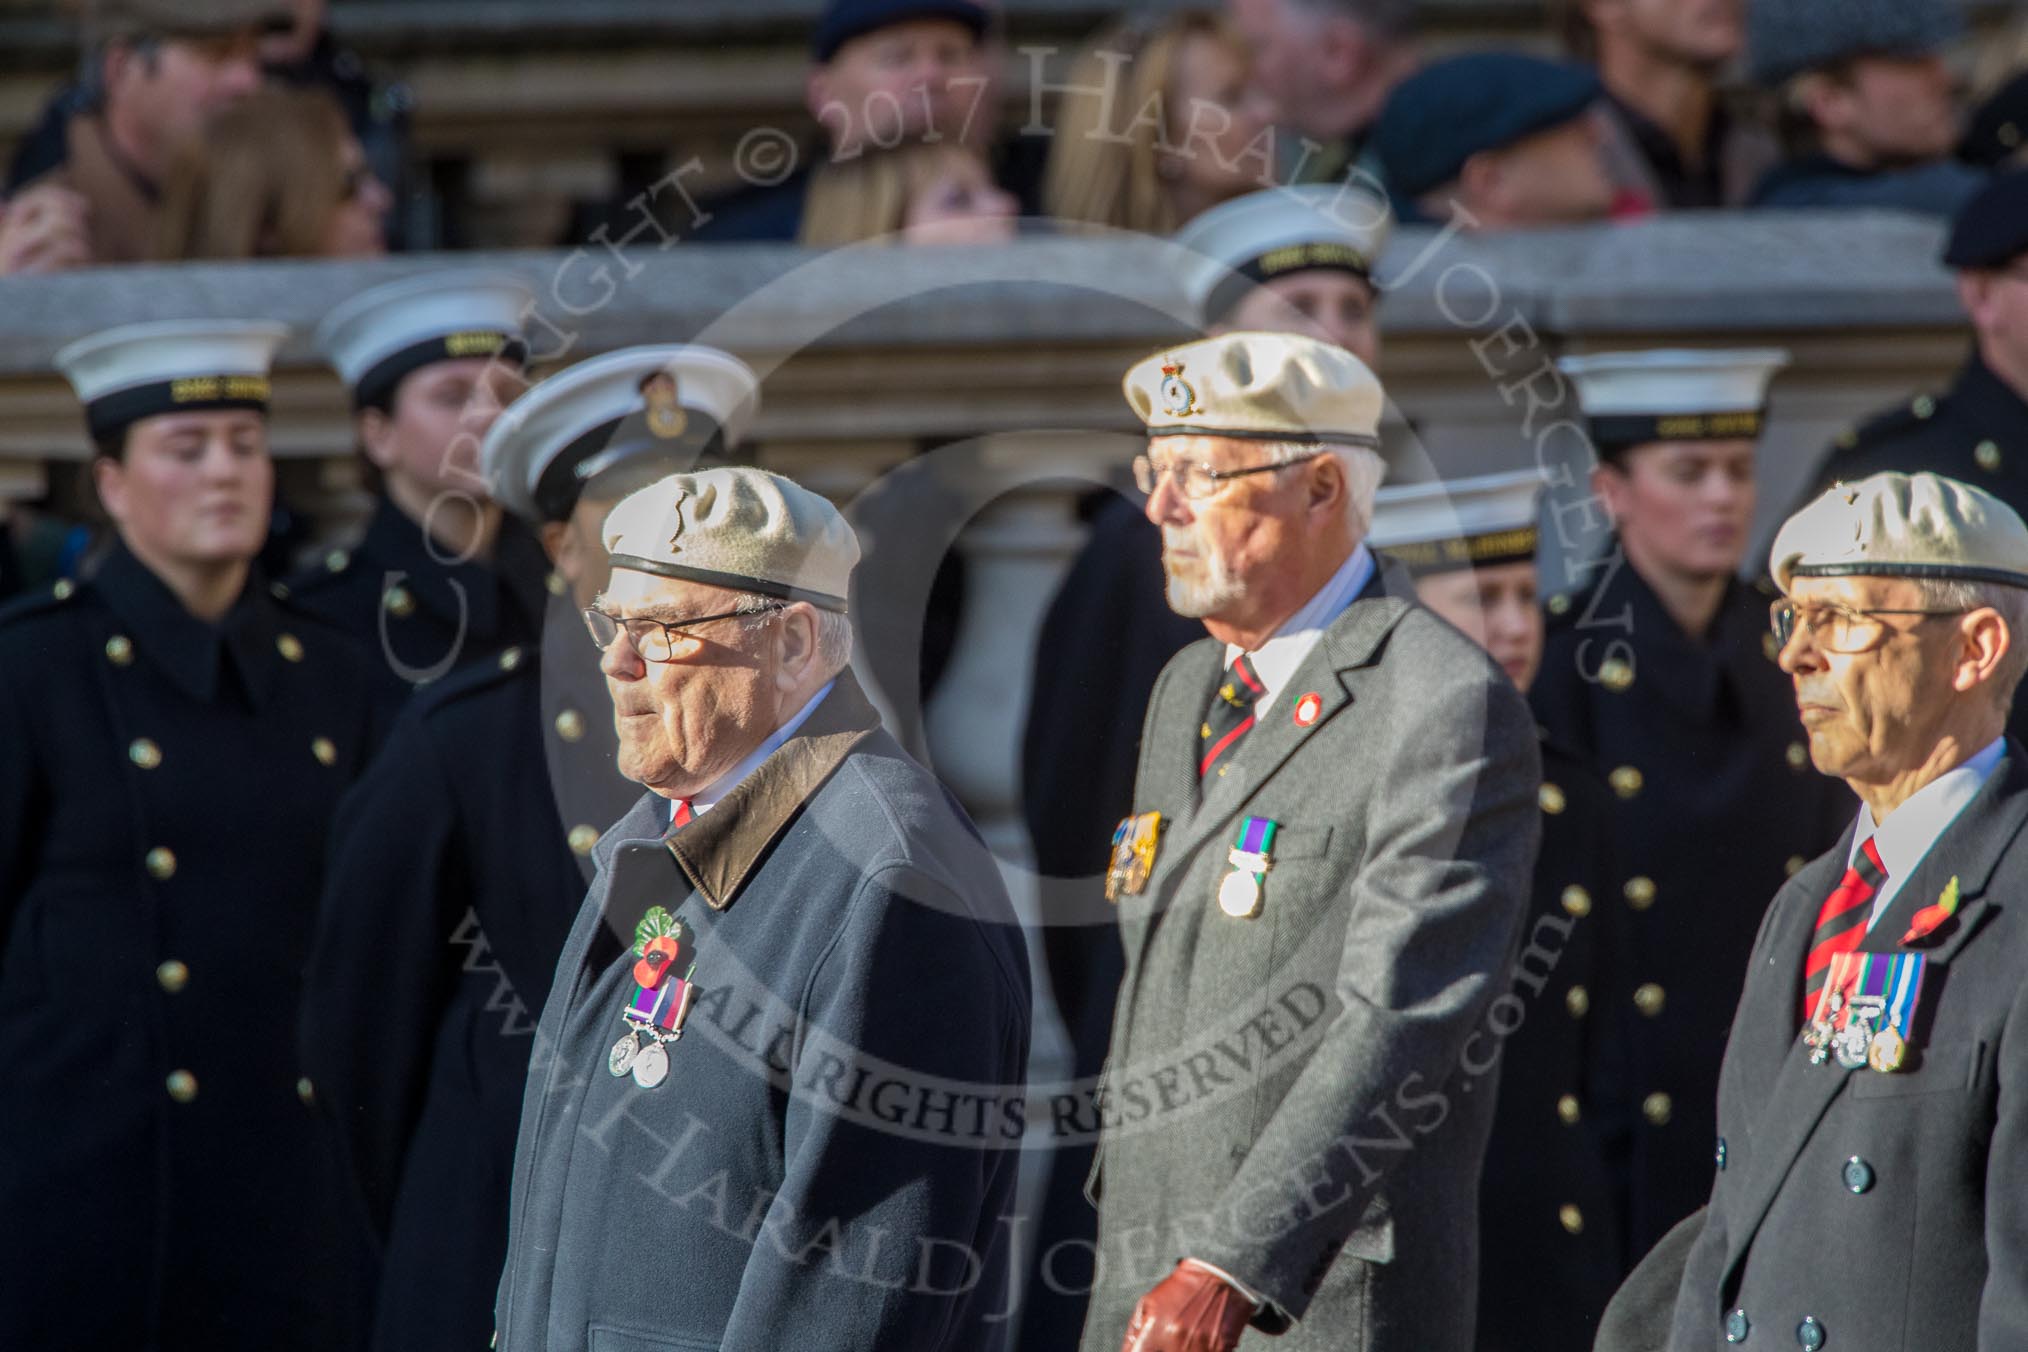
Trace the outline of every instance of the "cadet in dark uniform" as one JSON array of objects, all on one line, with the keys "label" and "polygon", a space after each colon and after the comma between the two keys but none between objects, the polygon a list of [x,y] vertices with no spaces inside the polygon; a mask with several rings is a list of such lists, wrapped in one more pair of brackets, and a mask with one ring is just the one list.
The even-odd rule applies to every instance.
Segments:
[{"label": "cadet in dark uniform", "polygon": [[55,358],[82,398],[98,453],[93,475],[119,540],[95,576],[17,602],[0,620],[0,1027],[0,1348],[264,1351],[353,1347],[364,1297],[363,1256],[339,1161],[317,1126],[294,1035],[331,813],[375,743],[370,678],[355,644],[274,598],[251,565],[264,539],[274,485],[265,422],[269,361],[286,330],[263,324],[183,323],[130,326],[73,344]]},{"label": "cadet in dark uniform", "polygon": [[511,279],[466,273],[431,274],[372,289],[334,310],[318,328],[318,344],[352,390],[361,449],[381,478],[381,491],[362,539],[351,550],[337,549],[286,584],[305,608],[355,635],[375,656],[384,685],[393,695],[442,676],[463,662],[494,657],[508,647],[532,643],[542,623],[547,563],[532,533],[487,499],[477,471],[478,448],[492,420],[525,386],[521,317],[532,302],[527,290]]},{"label": "cadet in dark uniform", "polygon": [[507,1235],[508,1182],[534,1027],[590,874],[589,855],[600,834],[638,800],[639,788],[618,774],[611,704],[577,609],[592,603],[610,569],[598,535],[606,512],[623,496],[735,441],[757,406],[757,381],[741,362],[712,348],[656,347],[618,351],[570,368],[537,387],[492,426],[482,464],[498,502],[538,526],[568,592],[554,607],[540,649],[515,647],[416,693],[386,750],[340,811],[311,976],[304,1054],[339,1130],[385,1253],[373,1341],[384,1352],[486,1346]]},{"label": "cadet in dark uniform", "polygon": [[[1599,1317],[1624,1274],[1625,1116],[1614,1049],[1605,1046],[1601,1020],[1590,1018],[1592,993],[1607,985],[1603,957],[1615,949],[1620,910],[1608,904],[1617,888],[1607,785],[1584,759],[1543,733],[1539,806],[1543,838],[1534,869],[1530,914],[1510,989],[1527,1011],[1518,1029],[1496,1040],[1500,1069],[1497,1108],[1480,1187],[1479,1318],[1475,1345],[1480,1352],[1531,1352],[1589,1347]],[[1541,667],[1544,627],[1537,589],[1537,500],[1544,480],[1531,470],[1379,490],[1369,544],[1408,568],[1422,602],[1482,644],[1521,690],[1527,691]],[[1467,1070],[1490,1058],[1483,1047],[1466,1051]]]},{"label": "cadet in dark uniform", "polygon": [[1931,472],[1981,486],[2019,512],[2028,512],[2028,319],[2028,278],[2017,274],[2028,269],[2028,169],[1999,177],[1964,208],[1955,224],[1942,262],[1958,272],[1958,289],[1975,333],[1974,349],[1948,392],[1922,394],[1840,437],[1818,475],[1808,501],[1835,482],[1858,480],[1882,471]]},{"label": "cadet in dark uniform", "polygon": [[2028,885],[2028,792],[2021,745],[2002,733],[2025,663],[2017,638],[2028,620],[2028,526],[1992,494],[1939,476],[1886,473],[1848,484],[1812,503],[1781,527],[1769,563],[1785,597],[1773,614],[1818,773],[1844,778],[1861,802],[1835,847],[1782,886],[1761,921],[1720,1076],[1715,1176],[1706,1206],[1668,1235],[1615,1298],[1597,1344],[1601,1352],[1724,1352],[1728,1347],[1996,1352],[2028,1346],[2028,1105],[2021,1088],[2028,1075],[2028,916],[2018,902]]},{"label": "cadet in dark uniform", "polygon": [[1712,1169],[1713,1101],[1724,1036],[1743,978],[1752,926],[1771,890],[1834,839],[1852,804],[1839,786],[1812,774],[1786,679],[1773,663],[1764,595],[1738,579],[1754,502],[1753,462],[1768,382],[1787,355],[1779,351],[1622,353],[1565,359],[1601,457],[1591,484],[1618,526],[1617,538],[1586,588],[1551,598],[1544,666],[1530,696],[1547,733],[1597,767],[1613,792],[1611,827],[1624,877],[1593,904],[1618,906],[1624,943],[1601,960],[1614,981],[1591,994],[1589,1018],[1605,1023],[1600,1037],[1627,1050],[1623,1090],[1634,1108],[1628,1222],[1630,1253],[1637,1257],[1704,1198]]}]

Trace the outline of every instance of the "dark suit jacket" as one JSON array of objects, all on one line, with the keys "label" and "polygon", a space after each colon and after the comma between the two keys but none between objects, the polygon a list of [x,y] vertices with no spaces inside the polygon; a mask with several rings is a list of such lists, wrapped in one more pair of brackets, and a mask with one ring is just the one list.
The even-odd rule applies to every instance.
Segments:
[{"label": "dark suit jacket", "polygon": [[1943,833],[1861,944],[1866,952],[1895,952],[1918,910],[1934,903],[1952,877],[1960,883],[1960,911],[1918,947],[1930,955],[1907,1069],[1894,1074],[1813,1063],[1797,1029],[1803,962],[1817,910],[1844,870],[1851,834],[1781,889],[1761,926],[1725,1058],[1719,1095],[1719,1168],[1707,1210],[1659,1247],[1628,1284],[1624,1302],[1649,1308],[1648,1321],[1609,1318],[1610,1351],[1661,1346],[1655,1296],[1679,1270],[1666,1345],[1670,1352],[1726,1348],[1729,1318],[1753,1345],[1820,1337],[1827,1348],[1998,1352],[2028,1346],[2028,1014],[2028,919],[2020,899],[2028,894],[2028,760],[2012,741],[2007,754],[1976,798]]}]

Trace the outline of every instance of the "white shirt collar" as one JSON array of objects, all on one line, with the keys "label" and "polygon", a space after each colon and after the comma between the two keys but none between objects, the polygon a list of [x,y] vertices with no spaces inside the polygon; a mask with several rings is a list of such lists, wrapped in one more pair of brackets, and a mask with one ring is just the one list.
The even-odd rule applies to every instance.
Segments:
[{"label": "white shirt collar", "polygon": [[[823,686],[793,715],[738,764],[689,800],[693,817],[707,813],[791,737],[806,721],[835,686],[835,679]],[[672,823],[680,800],[670,800],[668,812]]]},{"label": "white shirt collar", "polygon": [[[1267,710],[1323,636],[1324,631],[1356,599],[1373,575],[1376,567],[1372,553],[1362,541],[1318,591],[1284,623],[1259,649],[1250,654],[1252,665],[1267,692],[1255,703],[1256,717]],[[1223,662],[1228,669],[1244,650],[1227,643]]]},{"label": "white shirt collar", "polygon": [[1866,840],[1872,839],[1888,878],[1873,899],[1871,921],[1877,921],[1941,834],[1974,798],[1998,764],[2007,747],[2003,736],[1910,796],[1882,823],[1876,824],[1867,805],[1861,804],[1848,858],[1849,869]]}]

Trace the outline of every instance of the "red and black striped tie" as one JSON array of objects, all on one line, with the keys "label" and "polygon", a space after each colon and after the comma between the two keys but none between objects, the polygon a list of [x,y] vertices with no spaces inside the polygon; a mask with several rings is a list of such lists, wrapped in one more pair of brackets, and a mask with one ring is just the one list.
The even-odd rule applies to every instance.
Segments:
[{"label": "red and black striped tie", "polygon": [[1887,875],[1871,837],[1862,846],[1854,862],[1820,907],[1805,965],[1802,1017],[1805,1026],[1810,1023],[1823,992],[1830,966],[1836,955],[1857,950],[1868,927],[1871,903]]},{"label": "red and black striped tie", "polygon": [[1217,765],[1227,759],[1255,722],[1254,706],[1267,693],[1248,656],[1242,653],[1230,666],[1213,698],[1200,731],[1201,752],[1198,772],[1200,779],[1209,776]]}]

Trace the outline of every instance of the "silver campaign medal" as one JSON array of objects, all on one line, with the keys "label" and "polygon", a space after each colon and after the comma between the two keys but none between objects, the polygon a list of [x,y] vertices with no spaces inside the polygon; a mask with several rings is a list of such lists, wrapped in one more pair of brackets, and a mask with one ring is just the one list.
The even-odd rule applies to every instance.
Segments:
[{"label": "silver campaign medal", "polygon": [[630,1030],[610,1048],[608,1064],[609,1073],[616,1078],[624,1077],[633,1066],[641,1049],[637,1031]]},{"label": "silver campaign medal", "polygon": [[661,1042],[653,1041],[642,1047],[632,1063],[631,1071],[635,1084],[644,1089],[654,1089],[666,1079],[669,1069],[669,1057]]}]

